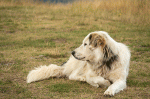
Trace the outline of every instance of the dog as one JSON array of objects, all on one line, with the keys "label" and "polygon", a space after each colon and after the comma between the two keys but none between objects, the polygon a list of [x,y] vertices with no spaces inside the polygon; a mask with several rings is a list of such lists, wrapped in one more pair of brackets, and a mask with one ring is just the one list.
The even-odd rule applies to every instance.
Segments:
[{"label": "dog", "polygon": [[126,82],[129,70],[130,60],[130,55],[131,57],[130,51],[127,46],[121,43],[116,42],[114,39],[109,36],[107,32],[101,31],[98,31],[90,33],[84,38],[83,42],[80,47],[76,48],[74,51],[73,50],[69,59],[66,63],[61,66],[59,66],[52,64],[48,66],[42,66],[34,70],[30,71],[27,77],[27,83],[29,83],[41,80],[50,78],[51,77],[66,77],[70,79],[68,80],[74,80],[87,82],[89,84],[95,87],[108,87],[108,88],[104,93],[105,96],[112,96],[126,88]]}]

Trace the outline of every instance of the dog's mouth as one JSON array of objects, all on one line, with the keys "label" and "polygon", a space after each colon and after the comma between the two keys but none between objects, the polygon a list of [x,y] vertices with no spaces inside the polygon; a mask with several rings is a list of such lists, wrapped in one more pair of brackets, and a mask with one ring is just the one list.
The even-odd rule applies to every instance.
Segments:
[{"label": "dog's mouth", "polygon": [[72,54],[76,59],[81,60],[85,59],[85,57],[78,57],[75,55],[75,51],[73,51]]},{"label": "dog's mouth", "polygon": [[77,57],[74,55],[73,55],[76,59],[81,60],[85,59],[85,57]]}]

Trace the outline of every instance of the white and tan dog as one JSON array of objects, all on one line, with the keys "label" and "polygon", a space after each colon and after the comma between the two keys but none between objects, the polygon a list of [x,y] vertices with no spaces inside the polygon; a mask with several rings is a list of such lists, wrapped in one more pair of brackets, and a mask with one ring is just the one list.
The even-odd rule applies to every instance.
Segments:
[{"label": "white and tan dog", "polygon": [[97,31],[89,34],[85,37],[81,46],[73,51],[72,54],[69,59],[63,66],[59,66],[52,64],[48,66],[42,66],[34,70],[30,71],[27,77],[27,83],[31,83],[32,82],[41,80],[46,79],[50,77],[67,77],[71,80],[85,81],[86,82],[93,86],[97,87],[101,86],[102,87],[108,87],[108,88],[104,93],[104,95],[114,96],[115,93],[117,93],[126,88],[126,81],[128,74],[129,71],[130,53],[129,49],[124,44],[120,43],[117,42],[110,37],[107,32],[101,31]]}]

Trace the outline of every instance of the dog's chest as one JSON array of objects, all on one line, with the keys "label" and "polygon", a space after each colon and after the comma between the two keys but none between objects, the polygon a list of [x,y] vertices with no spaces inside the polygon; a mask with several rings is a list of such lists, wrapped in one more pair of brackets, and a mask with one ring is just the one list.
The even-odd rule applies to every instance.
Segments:
[{"label": "dog's chest", "polygon": [[94,72],[98,75],[96,76],[101,76],[105,78],[106,78],[110,70],[107,66],[104,65],[96,68],[93,68]]}]

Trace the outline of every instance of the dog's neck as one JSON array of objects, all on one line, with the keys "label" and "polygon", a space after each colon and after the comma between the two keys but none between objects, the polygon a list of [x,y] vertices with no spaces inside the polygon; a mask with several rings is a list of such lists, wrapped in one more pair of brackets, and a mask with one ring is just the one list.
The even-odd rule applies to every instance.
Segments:
[{"label": "dog's neck", "polygon": [[110,59],[101,61],[97,63],[96,62],[92,62],[88,61],[87,62],[92,70],[98,75],[101,76],[105,77],[108,72],[113,68],[112,66],[114,62],[118,60],[118,55],[112,55],[114,56],[110,57]]},{"label": "dog's neck", "polygon": [[94,71],[96,75],[101,76],[105,78],[106,77],[106,73],[107,75],[110,70],[109,67],[106,66],[106,64],[102,64],[102,61],[100,65],[100,63],[98,64],[94,63],[96,64],[94,64],[90,62],[88,62],[89,66],[93,71],[93,73]]},{"label": "dog's neck", "polygon": [[92,70],[95,70],[101,67],[103,64],[102,62],[97,62],[99,63],[95,62],[87,61],[87,62]]}]

